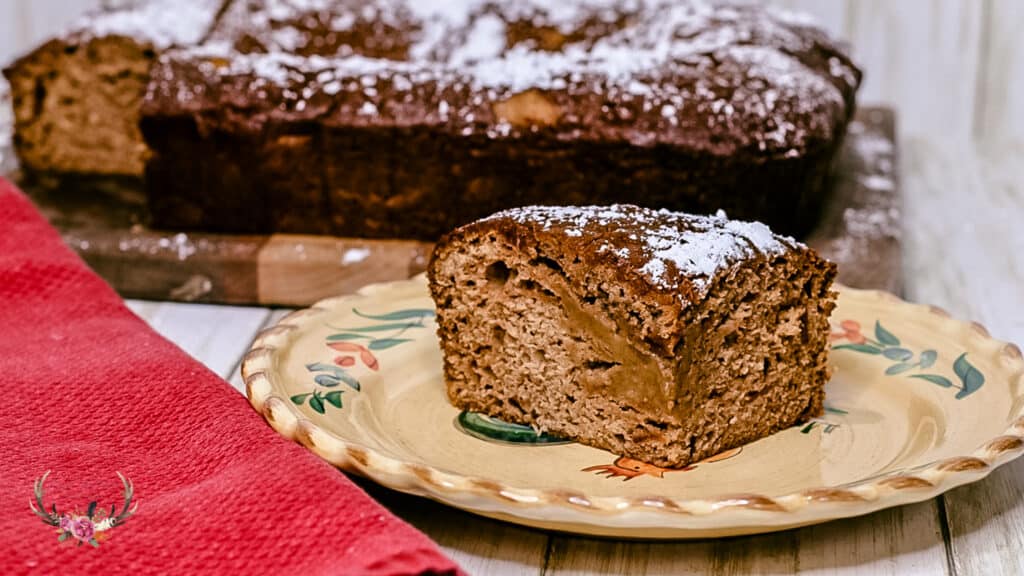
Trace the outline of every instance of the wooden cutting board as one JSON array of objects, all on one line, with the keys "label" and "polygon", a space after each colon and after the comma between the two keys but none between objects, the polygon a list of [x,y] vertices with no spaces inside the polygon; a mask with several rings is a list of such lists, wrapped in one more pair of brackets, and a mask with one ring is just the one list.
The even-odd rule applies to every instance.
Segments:
[{"label": "wooden cutting board", "polygon": [[[356,290],[366,284],[410,277],[424,270],[431,247],[429,243],[401,240],[381,240],[293,235],[230,235],[154,230],[145,227],[146,209],[140,194],[121,190],[83,197],[24,186],[65,240],[89,265],[125,297],[179,301],[292,306],[305,306],[323,298]],[[853,287],[879,288],[898,293],[901,289],[900,224],[894,116],[889,108],[861,108],[851,127],[837,165],[832,193],[819,226],[807,241],[839,265],[840,281]]]}]

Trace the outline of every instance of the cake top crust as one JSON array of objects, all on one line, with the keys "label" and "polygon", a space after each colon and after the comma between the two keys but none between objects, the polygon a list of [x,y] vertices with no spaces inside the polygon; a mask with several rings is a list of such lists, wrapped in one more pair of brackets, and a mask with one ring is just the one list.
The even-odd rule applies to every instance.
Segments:
[{"label": "cake top crust", "polygon": [[627,276],[638,277],[655,292],[676,296],[683,306],[703,300],[716,278],[740,261],[760,257],[774,257],[793,250],[807,250],[806,246],[789,237],[774,234],[763,223],[729,220],[723,212],[706,216],[651,209],[630,205],[605,206],[532,206],[505,210],[470,225],[483,228],[512,226],[526,228],[536,237],[544,237],[566,247],[566,253],[576,254],[585,262],[603,263]]},{"label": "cake top crust", "polygon": [[[538,0],[426,2],[399,0],[239,0],[229,3],[203,45],[164,54],[156,67],[146,101],[154,111],[190,113],[251,99],[247,106],[269,119],[291,115],[306,119],[319,99],[337,102],[311,115],[358,125],[436,124],[465,135],[481,133],[495,139],[547,128],[567,138],[623,139],[637,145],[682,144],[728,155],[742,148],[775,155],[796,155],[816,143],[831,141],[848,116],[861,73],[824,32],[805,18],[752,5],[708,0],[573,0],[547,4]],[[536,94],[524,116],[501,106],[524,92]]]}]

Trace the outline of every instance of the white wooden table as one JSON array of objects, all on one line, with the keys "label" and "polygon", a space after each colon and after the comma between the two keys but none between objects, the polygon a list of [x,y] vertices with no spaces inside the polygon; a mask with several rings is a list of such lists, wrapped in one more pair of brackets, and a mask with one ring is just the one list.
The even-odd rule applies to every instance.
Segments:
[{"label": "white wooden table", "polygon": [[[399,515],[430,535],[471,574],[790,574],[1024,574],[1024,459],[1002,468],[983,481],[954,490],[941,498],[863,517],[769,535],[710,541],[667,543],[623,542],[552,535],[477,517],[421,499],[394,494],[375,486],[366,487]],[[1024,344],[1024,143],[990,148],[937,140],[901,143],[904,206],[905,281],[908,299],[939,305],[958,317],[980,321],[998,338]],[[243,391],[237,371],[241,356],[257,331],[277,321],[287,310],[133,301],[129,305],[156,329]]]}]

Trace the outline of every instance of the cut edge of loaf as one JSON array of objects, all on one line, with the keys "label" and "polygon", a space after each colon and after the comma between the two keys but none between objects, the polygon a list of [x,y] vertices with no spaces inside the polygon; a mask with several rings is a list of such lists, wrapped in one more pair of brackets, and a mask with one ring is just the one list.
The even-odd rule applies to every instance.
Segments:
[{"label": "cut edge of loaf", "polygon": [[[664,467],[682,467],[821,415],[825,383],[830,375],[827,363],[828,316],[834,306],[830,285],[836,269],[805,247],[781,255],[743,260],[717,279],[704,300],[684,310],[680,325],[688,327],[674,351],[660,352],[619,319],[630,311],[598,295],[616,284],[609,278],[592,277],[584,284],[564,273],[572,254],[550,252],[539,243],[521,239],[515,245],[493,231],[452,235],[440,245],[430,266],[431,290],[437,304],[448,396],[458,408],[483,413]],[[666,389],[660,396],[654,388],[621,385],[641,371],[627,361],[631,353],[657,357],[658,369],[647,376],[660,379]],[[584,310],[597,321],[589,330],[568,328],[566,309]],[[636,352],[610,351],[608,343],[593,334],[620,332]],[[619,283],[621,302],[644,298],[643,292]]]},{"label": "cut edge of loaf", "polygon": [[126,37],[113,35],[76,42],[54,39],[6,67],[3,73],[10,83],[15,125],[13,142],[23,170],[29,173],[141,178],[147,150],[138,126],[140,104],[149,78],[149,67],[157,55],[151,44]]}]

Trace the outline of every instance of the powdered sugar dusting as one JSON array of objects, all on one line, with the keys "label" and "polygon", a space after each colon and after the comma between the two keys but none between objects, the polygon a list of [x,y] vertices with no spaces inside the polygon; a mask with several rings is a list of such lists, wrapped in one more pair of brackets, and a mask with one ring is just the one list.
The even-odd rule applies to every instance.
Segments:
[{"label": "powdered sugar dusting", "polygon": [[[650,254],[648,262],[639,269],[645,273],[657,284],[666,289],[673,288],[677,283],[669,272],[670,265],[680,274],[686,277],[699,290],[703,291],[719,272],[734,262],[760,254],[777,254],[786,251],[786,245],[773,235],[765,225],[757,222],[730,221],[719,215],[707,217],[683,215],[662,210],[657,215],[677,219],[673,223],[652,227],[644,233],[644,247]],[[685,220],[687,229],[681,229],[678,220]]]},{"label": "powdered sugar dusting", "polygon": [[426,71],[422,65],[408,62],[396,61],[353,55],[343,58],[333,58],[317,55],[303,56],[286,52],[239,54],[226,44],[219,42],[204,45],[168,55],[165,61],[173,60],[176,54],[187,53],[188,57],[208,60],[206,73],[224,76],[253,75],[264,81],[286,88],[292,83],[304,80],[311,76],[319,90],[341,77],[357,78],[363,87],[374,86],[378,77],[405,73],[409,75]]},{"label": "powdered sugar dusting", "polygon": [[[390,78],[401,72],[394,85],[409,94],[415,86],[429,86],[425,93],[456,92],[471,95],[442,115],[459,134],[485,133],[492,138],[516,137],[520,132],[489,113],[488,104],[531,89],[577,95],[600,94],[608,103],[609,122],[624,124],[642,119],[647,125],[623,132],[631,139],[668,139],[700,130],[730,135],[717,141],[719,147],[751,147],[772,153],[796,155],[811,138],[832,139],[846,106],[843,91],[852,92],[859,80],[855,68],[845,58],[831,57],[816,69],[803,63],[817,59],[816,51],[831,44],[823,31],[792,15],[781,16],[760,6],[708,0],[571,0],[548,2],[537,0],[422,2],[387,0],[349,3],[326,0],[251,0],[232,4],[209,41],[233,47],[254,38],[260,48],[241,63],[215,69],[222,76],[251,72],[278,86],[303,81],[311,95],[330,85],[331,94],[338,94],[336,77]],[[366,48],[330,40],[349,30],[361,37],[389,27],[394,30],[366,45],[393,42],[404,55],[395,61],[375,56]],[[525,27],[542,35],[553,29],[564,35],[556,50],[545,49],[531,33],[517,40],[511,32]],[[362,90],[364,98],[383,110],[373,84]],[[302,72],[336,70],[334,77],[312,81]],[[559,120],[567,125],[603,119],[582,119],[566,113]],[[166,56],[187,60],[209,46]],[[280,54],[298,52],[309,55],[286,61]],[[244,57],[221,50],[227,59]],[[189,99],[189,89],[174,91]]]},{"label": "powdered sugar dusting", "polygon": [[449,62],[453,65],[459,65],[479,61],[489,61],[500,57],[505,48],[506,22],[495,14],[485,14],[476,20],[470,29],[464,42],[455,49],[449,58]]},{"label": "powdered sugar dusting", "polygon": [[780,254],[795,246],[803,246],[791,238],[775,235],[763,223],[729,220],[722,211],[710,216],[690,215],[661,209],[657,211],[630,205],[571,207],[534,206],[512,209],[497,213],[485,220],[510,219],[520,224],[537,226],[544,230],[589,243],[601,242],[596,249],[599,253],[610,252],[629,262],[656,287],[666,291],[675,291],[683,297],[681,287],[685,281],[700,293],[704,293],[715,278],[733,263],[760,255]]},{"label": "powdered sugar dusting", "polygon": [[112,35],[124,36],[149,41],[158,48],[163,49],[173,46],[195,45],[206,35],[222,2],[218,0],[151,0],[133,5],[128,10],[109,10],[90,13],[73,23],[71,29],[73,34],[82,34],[88,37],[100,37]]}]

